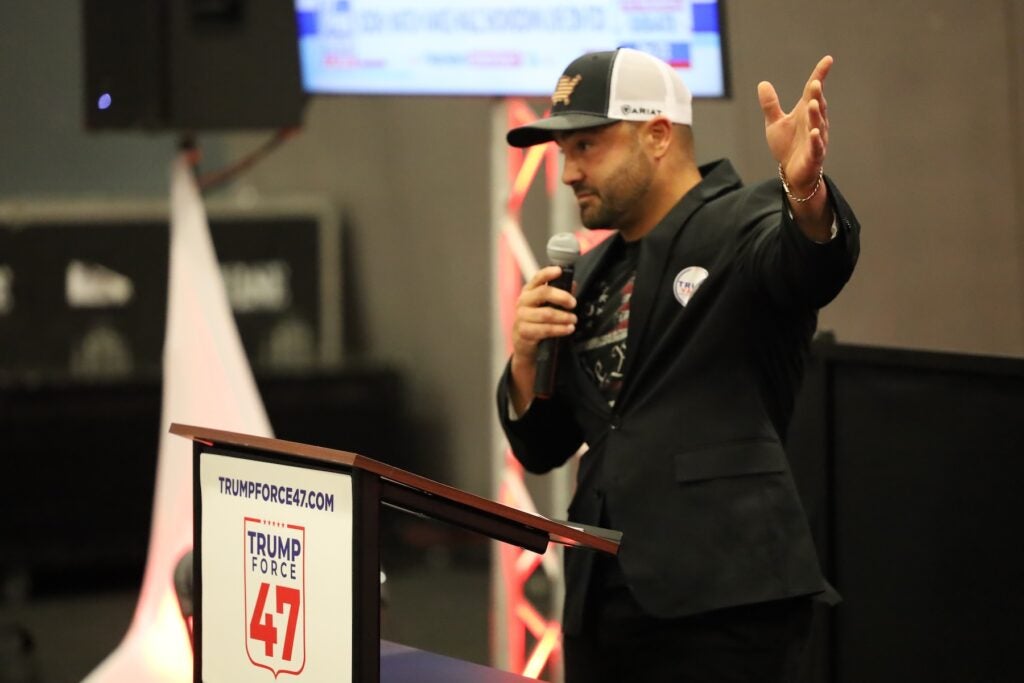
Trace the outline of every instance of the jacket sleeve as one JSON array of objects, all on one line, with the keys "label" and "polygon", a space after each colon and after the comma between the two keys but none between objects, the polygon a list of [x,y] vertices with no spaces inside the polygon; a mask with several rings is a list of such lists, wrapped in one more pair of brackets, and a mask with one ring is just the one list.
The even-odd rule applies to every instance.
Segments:
[{"label": "jacket sleeve", "polygon": [[517,419],[512,419],[509,398],[510,365],[506,364],[505,370],[498,384],[497,395],[498,416],[503,430],[516,457],[526,470],[538,474],[544,473],[561,465],[575,454],[584,441],[583,434],[569,407],[555,396],[549,399],[535,399],[525,413]]},{"label": "jacket sleeve", "polygon": [[[780,183],[776,181],[763,184],[750,198],[751,203],[741,210],[748,220],[754,217],[754,223],[744,236],[741,246],[745,253],[745,262],[756,287],[765,291],[775,305],[781,308],[799,307],[817,309],[826,305],[836,297],[850,277],[858,258],[860,226],[850,207],[831,179],[826,176],[825,180],[834,212],[837,231],[835,238],[825,243],[816,243],[803,234],[789,213]],[[768,212],[757,210],[757,204],[776,207]]]}]

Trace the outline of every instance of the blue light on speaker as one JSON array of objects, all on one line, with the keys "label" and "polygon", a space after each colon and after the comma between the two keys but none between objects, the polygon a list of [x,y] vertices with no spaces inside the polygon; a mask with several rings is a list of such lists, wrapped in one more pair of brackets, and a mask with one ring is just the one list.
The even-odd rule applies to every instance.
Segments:
[{"label": "blue light on speaker", "polygon": [[112,102],[111,94],[107,93],[103,93],[98,99],[97,106],[99,110],[105,110],[109,108]]}]

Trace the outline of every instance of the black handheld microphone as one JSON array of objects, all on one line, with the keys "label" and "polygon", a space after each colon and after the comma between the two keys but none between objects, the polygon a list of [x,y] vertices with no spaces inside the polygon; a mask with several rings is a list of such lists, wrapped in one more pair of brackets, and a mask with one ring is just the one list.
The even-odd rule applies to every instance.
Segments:
[{"label": "black handheld microphone", "polygon": [[[574,263],[580,253],[578,241],[572,233],[564,232],[552,236],[547,243],[547,254],[551,264],[562,267],[561,275],[547,284],[556,287],[565,291],[571,291],[574,272]],[[540,398],[548,398],[553,394],[555,375],[560,338],[548,338],[539,342],[536,363],[536,374],[533,393]]]}]

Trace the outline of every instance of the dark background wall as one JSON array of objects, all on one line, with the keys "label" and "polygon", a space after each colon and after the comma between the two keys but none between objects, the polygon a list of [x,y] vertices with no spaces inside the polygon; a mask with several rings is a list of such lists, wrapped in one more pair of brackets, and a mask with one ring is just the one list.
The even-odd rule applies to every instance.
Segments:
[{"label": "dark background wall", "polygon": [[1024,511],[1017,484],[1024,469],[1024,360],[836,344],[825,336],[814,342],[811,363],[794,413],[787,450],[827,575],[844,597],[838,607],[819,609],[807,681],[1015,681],[1024,667],[1024,630],[1016,617],[1024,606],[1024,594],[1013,589],[1024,573],[1024,548],[1011,530]]}]

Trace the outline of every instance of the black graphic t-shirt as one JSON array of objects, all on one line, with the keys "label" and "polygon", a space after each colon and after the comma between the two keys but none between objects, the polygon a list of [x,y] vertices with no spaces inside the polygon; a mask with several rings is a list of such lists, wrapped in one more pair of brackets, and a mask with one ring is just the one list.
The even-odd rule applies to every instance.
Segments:
[{"label": "black graphic t-shirt", "polygon": [[602,271],[596,275],[595,283],[578,305],[578,328],[573,338],[574,345],[586,371],[595,382],[610,406],[614,405],[623,381],[622,373],[626,355],[630,305],[635,277],[640,242],[627,243],[618,236],[614,236],[617,243],[610,246],[612,252],[606,258]]}]

